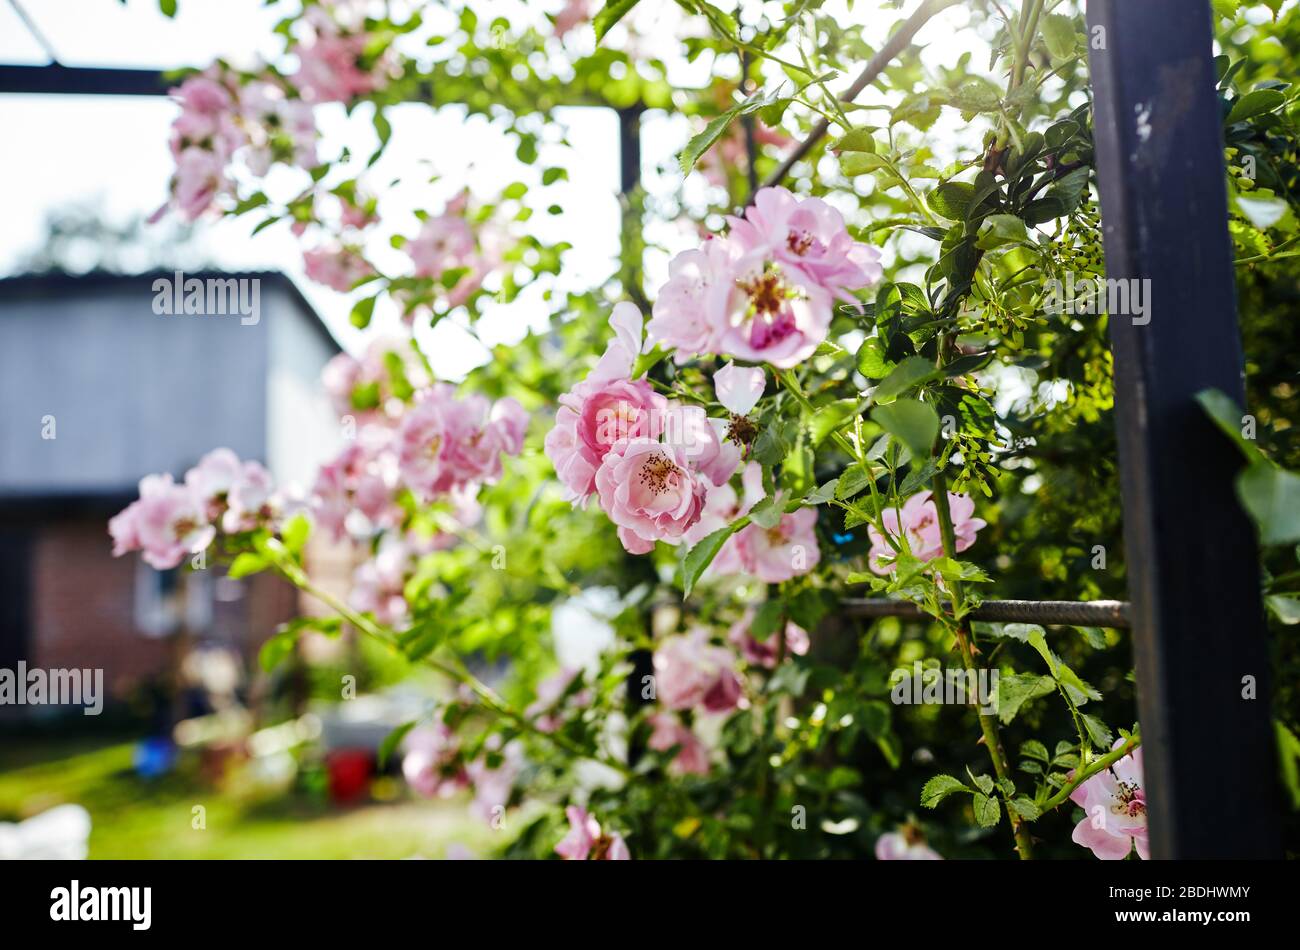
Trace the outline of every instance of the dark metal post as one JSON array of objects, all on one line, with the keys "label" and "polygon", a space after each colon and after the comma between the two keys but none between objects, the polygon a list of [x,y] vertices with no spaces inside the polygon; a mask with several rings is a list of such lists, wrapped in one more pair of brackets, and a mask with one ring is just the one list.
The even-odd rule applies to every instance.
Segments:
[{"label": "dark metal post", "polygon": [[1234,271],[1228,231],[1222,132],[1213,58],[1209,0],[1089,0],[1087,15],[1095,114],[1095,140],[1108,278],[1128,281],[1149,307],[1143,317],[1117,312],[1108,317],[1116,374],[1116,406],[1126,549],[1152,855],[1158,859],[1280,857],[1277,780],[1269,699],[1266,636],[1255,535],[1234,494],[1233,479],[1242,462],[1238,452],[1210,423],[1192,397],[1213,386],[1244,404],[1243,363],[1236,312]]},{"label": "dark metal post", "polygon": [[622,211],[620,277],[627,295],[644,312],[649,308],[641,282],[644,247],[642,214],[644,199],[641,176],[641,137],[640,126],[644,107],[639,104],[618,110],[619,125],[620,203]]}]

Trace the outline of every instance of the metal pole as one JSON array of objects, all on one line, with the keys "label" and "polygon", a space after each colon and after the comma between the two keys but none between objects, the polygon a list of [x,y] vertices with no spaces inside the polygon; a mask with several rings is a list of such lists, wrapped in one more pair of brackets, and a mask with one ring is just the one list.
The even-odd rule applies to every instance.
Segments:
[{"label": "metal pole", "polygon": [[1206,0],[1090,0],[1087,13],[1090,63],[1094,89],[1095,139],[1108,279],[1125,281],[1131,293],[1142,292],[1148,311],[1110,314],[1109,326],[1115,365],[1115,405],[1151,851],[1157,859],[1281,857],[1273,726],[1270,712],[1265,626],[1255,534],[1235,496],[1233,480],[1242,463],[1239,453],[1212,425],[1192,397],[1202,389],[1215,386],[1244,405],[1243,363],[1235,300],[1235,278],[1228,232],[1221,113],[1215,90],[1210,5]]}]

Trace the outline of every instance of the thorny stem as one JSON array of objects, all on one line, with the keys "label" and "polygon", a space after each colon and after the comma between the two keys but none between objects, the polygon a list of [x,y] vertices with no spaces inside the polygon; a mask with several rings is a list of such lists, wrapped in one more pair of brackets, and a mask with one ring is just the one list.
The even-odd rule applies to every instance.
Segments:
[{"label": "thorny stem", "polygon": [[1065,802],[1076,788],[1093,776],[1109,768],[1141,745],[1140,735],[1134,735],[1116,748],[1092,761],[1087,767],[1081,769],[1064,785],[1060,791],[1041,806],[1042,814],[1052,810]]},{"label": "thorny stem", "polygon": [[[945,557],[956,558],[955,534],[948,502],[946,475],[938,471],[933,478],[934,499],[938,515]],[[980,709],[978,716],[985,744],[999,783],[1010,778],[1010,772],[1002,745],[996,719]],[[973,643],[968,622],[964,619],[953,622],[954,634],[965,669],[969,672],[975,672]],[[1025,823],[1007,804],[1008,818],[1012,826],[1019,855],[1022,860],[1032,860],[1032,840]],[[954,605],[963,602],[962,583],[954,578],[951,582]]]},{"label": "thorny stem", "polygon": [[[458,658],[452,663],[432,656],[426,656],[422,659],[426,665],[468,688],[484,708],[520,729],[580,759],[593,759],[629,777],[633,771],[622,763],[596,752],[586,750],[565,737],[538,729],[535,724],[512,707],[493,690],[470,672]],[[297,587],[320,601],[358,630],[400,655],[406,655],[384,628],[352,609],[332,594],[314,584],[300,567],[277,557],[272,562],[278,572]]]}]

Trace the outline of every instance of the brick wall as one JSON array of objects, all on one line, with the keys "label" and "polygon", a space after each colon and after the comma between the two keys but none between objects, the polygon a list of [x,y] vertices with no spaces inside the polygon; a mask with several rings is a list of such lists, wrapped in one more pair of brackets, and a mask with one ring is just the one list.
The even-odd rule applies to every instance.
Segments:
[{"label": "brick wall", "polygon": [[[47,523],[33,530],[29,654],[26,662],[46,668],[103,668],[105,685],[110,697],[119,697],[146,678],[169,668],[169,642],[140,634],[135,622],[137,554],[113,559],[104,521],[91,519]],[[238,582],[242,589],[238,601],[214,604],[214,632],[219,640],[237,647],[255,670],[257,650],[278,624],[297,613],[297,593],[278,577],[260,575]]]}]

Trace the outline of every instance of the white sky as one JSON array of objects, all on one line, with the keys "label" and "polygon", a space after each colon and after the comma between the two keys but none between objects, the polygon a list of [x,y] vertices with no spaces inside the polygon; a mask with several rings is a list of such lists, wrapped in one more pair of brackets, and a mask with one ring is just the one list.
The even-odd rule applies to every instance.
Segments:
[{"label": "white sky", "polygon": [[[572,182],[532,191],[527,201],[537,210],[527,227],[543,239],[571,241],[559,290],[592,287],[613,271],[617,242],[617,124],[612,112],[592,109],[563,110],[571,146],[547,145],[538,164],[530,169],[515,161],[513,140],[479,116],[467,121],[455,106],[435,111],[412,105],[392,112],[394,135],[384,159],[372,172],[385,222],[404,234],[415,233],[414,208],[438,208],[447,196],[465,184],[488,199],[513,180],[535,183],[548,163],[568,165]],[[149,214],[163,202],[171,164],[166,142],[176,107],[164,98],[0,95],[0,178],[10,184],[1,203],[0,271],[11,270],[17,257],[41,241],[47,211],[89,201],[98,204],[111,221]],[[180,0],[180,15],[172,22],[161,16],[154,0],[21,0],[65,64],[163,67],[206,64],[218,55],[239,61],[278,50],[269,28],[280,14],[257,0]],[[231,269],[276,269],[294,276],[343,345],[355,350],[367,337],[349,326],[350,299],[302,278],[300,244],[279,224],[249,238],[255,218],[208,223],[197,242],[218,265]],[[651,190],[674,188],[673,178],[650,173],[671,161],[691,131],[685,120],[650,116],[643,131],[643,160]],[[508,306],[494,306],[479,327],[488,342],[508,341],[544,324],[548,305],[533,293]],[[439,374],[456,379],[483,358],[482,349],[466,333],[445,322],[429,346]],[[331,156],[346,142],[356,152],[374,141],[366,106],[348,120],[340,108],[319,110],[323,156]],[[951,65],[971,38],[959,33],[969,14],[956,7],[926,27],[924,60]],[[43,63],[46,57],[5,1],[0,0],[0,63]],[[634,16],[652,39],[687,29],[670,0],[644,0]],[[562,0],[528,3],[502,0],[482,5],[481,20],[500,14],[537,20],[543,11],[559,9]],[[878,1],[858,0],[850,15],[884,31],[901,16]],[[650,236],[677,250],[696,241],[690,229],[660,226]],[[673,81],[695,84],[708,74],[708,63],[675,63]],[[965,138],[956,116],[945,115],[933,138]],[[652,291],[665,272],[666,256],[649,256],[647,287]],[[386,231],[369,249],[379,263],[392,262]],[[573,38],[580,49],[594,42],[589,31]],[[551,202],[565,207],[559,218],[544,213]],[[397,176],[409,183],[393,191],[385,186]],[[747,15],[752,17],[763,4],[750,1]],[[697,196],[704,187],[702,180],[688,183]],[[442,177],[433,185],[426,184],[431,169]],[[380,313],[375,320],[382,327],[393,315]]]}]

